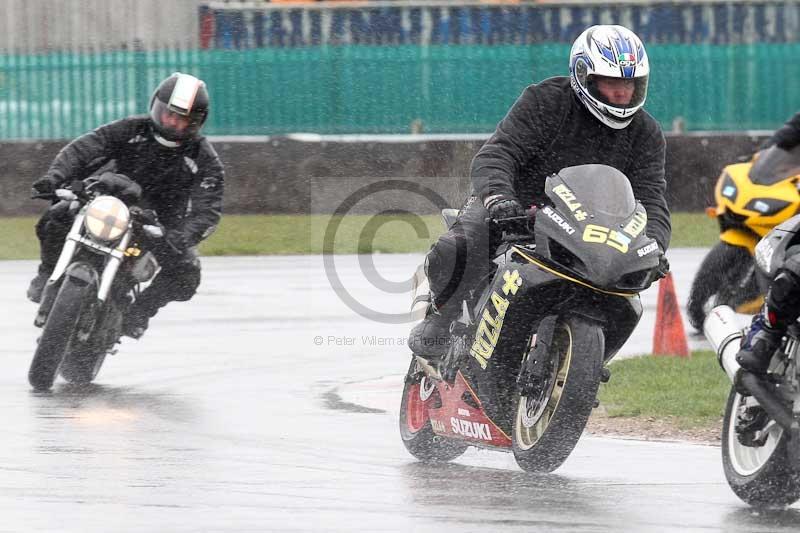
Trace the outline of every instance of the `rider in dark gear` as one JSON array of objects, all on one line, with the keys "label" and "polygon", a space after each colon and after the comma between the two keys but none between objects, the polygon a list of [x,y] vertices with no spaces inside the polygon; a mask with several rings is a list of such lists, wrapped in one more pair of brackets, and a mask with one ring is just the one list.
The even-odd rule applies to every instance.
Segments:
[{"label": "rider in dark gear", "polygon": [[[499,243],[499,237],[485,222],[485,218],[504,218],[523,214],[527,208],[544,198],[545,179],[565,167],[584,164],[604,164],[617,168],[629,178],[635,196],[644,206],[648,214],[647,234],[656,240],[663,255],[669,243],[671,231],[670,217],[665,197],[665,141],[659,124],[642,109],[646,97],[649,65],[642,43],[634,33],[621,26],[593,26],[582,33],[574,43],[570,59],[570,77],[554,77],[526,88],[473,160],[471,171],[473,194],[462,208],[453,227],[434,244],[426,257],[425,266],[431,290],[432,305],[426,318],[411,331],[408,345],[415,354],[430,357],[442,356],[448,349],[450,323],[461,313],[461,303],[484,277],[495,270],[490,256]],[[665,273],[669,266],[663,258],[661,270]]]},{"label": "rider in dark gear", "polygon": [[[154,210],[160,222],[167,230],[164,240],[152,250],[162,269],[151,284],[132,305],[125,317],[124,334],[139,339],[158,309],[171,301],[187,301],[193,296],[200,282],[200,266],[196,246],[216,229],[221,215],[224,181],[223,166],[212,145],[199,133],[208,115],[210,102],[205,83],[194,76],[176,72],[161,82],[151,97],[149,115],[132,116],[102,126],[73,140],[59,152],[45,176],[33,182],[33,194],[47,194],[64,185],[109,170],[128,177],[142,188],[140,207]],[[36,230],[41,246],[41,265],[28,290],[29,300],[39,302],[46,281],[53,270],[72,221],[54,215],[51,208],[37,223]]]},{"label": "rider in dark gear", "polygon": [[800,258],[800,250],[789,247],[783,265],[778,269],[770,285],[763,307],[753,318],[747,335],[743,338],[740,350],[735,358],[742,368],[753,373],[762,374],[766,372],[772,355],[780,346],[782,338],[789,324],[793,323],[800,315]]},{"label": "rider in dark gear", "polygon": [[764,147],[768,147],[774,145],[786,150],[790,150],[800,144],[800,111],[789,119],[782,127],[775,131],[770,139],[766,142]]},{"label": "rider in dark gear", "polygon": [[[735,358],[744,370],[759,374],[766,372],[773,354],[780,346],[782,338],[789,324],[793,323],[800,314],[800,248],[789,247],[783,265],[778,269],[767,293],[764,306],[753,318],[747,335],[743,338],[740,351]],[[775,145],[785,150],[791,150],[800,144],[800,111],[794,115],[763,144],[762,149]]]}]

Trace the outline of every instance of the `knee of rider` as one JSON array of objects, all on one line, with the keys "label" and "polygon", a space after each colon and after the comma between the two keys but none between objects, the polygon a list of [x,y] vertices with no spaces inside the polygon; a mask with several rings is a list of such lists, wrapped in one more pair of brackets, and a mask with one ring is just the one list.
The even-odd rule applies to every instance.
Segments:
[{"label": "knee of rider", "polygon": [[37,222],[35,227],[35,231],[37,236],[42,241],[47,234],[47,228],[49,217],[47,211]]},{"label": "knee of rider", "polygon": [[179,264],[168,272],[162,272],[165,276],[165,280],[171,287],[171,292],[175,301],[186,301],[192,298],[200,284],[201,278],[201,272],[199,267],[192,262]]},{"label": "knee of rider", "polygon": [[36,233],[40,240],[58,233],[67,233],[71,225],[71,220],[65,218],[54,206],[47,211],[39,220],[36,225]]},{"label": "knee of rider", "polygon": [[425,272],[429,280],[432,285],[449,279],[453,273],[457,254],[457,248],[456,239],[451,235],[445,234],[436,242],[426,256],[425,263]]},{"label": "knee of rider", "polygon": [[187,274],[183,279],[183,284],[185,299],[186,300],[190,299],[196,292],[200,284],[201,280],[200,269],[196,270],[193,270],[187,273]]}]

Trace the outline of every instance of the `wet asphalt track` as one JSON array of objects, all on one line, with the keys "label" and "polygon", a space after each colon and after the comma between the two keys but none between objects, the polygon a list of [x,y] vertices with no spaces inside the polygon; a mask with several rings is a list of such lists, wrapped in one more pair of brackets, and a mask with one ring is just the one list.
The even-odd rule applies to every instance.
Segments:
[{"label": "wet asphalt track", "polygon": [[[51,394],[32,394],[25,378],[37,331],[31,324],[35,307],[23,298],[34,265],[30,262],[0,262],[1,347],[0,398],[4,420],[0,454],[0,531],[598,531],[797,531],[800,526],[800,507],[758,514],[739,501],[725,484],[717,448],[677,443],[651,443],[585,437],[561,469],[549,476],[521,473],[508,453],[472,450],[455,464],[436,468],[415,463],[399,440],[396,417],[400,376],[408,363],[402,343],[409,325],[380,323],[350,311],[331,290],[319,257],[272,257],[264,258],[205,258],[203,286],[191,304],[174,304],[163,311],[141,342],[125,342],[119,354],[108,359],[95,385],[79,390],[59,382]],[[375,306],[374,313],[405,311],[409,297],[376,289],[365,279],[355,257],[338,257],[336,263],[341,282],[355,300]],[[701,253],[675,250],[669,254],[682,302]],[[398,283],[407,277],[420,256],[376,256],[377,272]],[[650,350],[653,316],[648,317],[623,351],[627,354]],[[643,296],[649,315],[655,308],[655,289]]]}]

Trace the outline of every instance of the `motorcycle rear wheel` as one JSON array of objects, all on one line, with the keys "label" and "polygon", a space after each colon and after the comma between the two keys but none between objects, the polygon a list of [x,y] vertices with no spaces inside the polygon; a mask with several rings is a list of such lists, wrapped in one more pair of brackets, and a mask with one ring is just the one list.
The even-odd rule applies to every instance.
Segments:
[{"label": "motorcycle rear wheel", "polygon": [[753,274],[746,284],[744,288],[740,287],[753,266],[753,259],[748,250],[738,246],[734,246],[724,242],[719,242],[711,249],[703,260],[693,280],[687,303],[687,313],[690,324],[698,331],[702,332],[703,324],[708,310],[717,305],[728,305],[734,309],[739,305],[759,297],[759,291],[756,278]]},{"label": "motorcycle rear wheel", "polygon": [[81,313],[84,299],[89,287],[80,284],[70,277],[66,277],[62,283],[46,321],[29,369],[28,378],[30,384],[36,391],[45,391],[51,388],[64,358],[68,351]]},{"label": "motorcycle rear wheel", "polygon": [[435,383],[420,370],[416,358],[413,358],[406,376],[401,404],[399,420],[399,427],[402,440],[407,450],[420,461],[432,463],[448,462],[462,455],[467,450],[467,445],[439,435],[433,431],[427,409],[439,407],[441,402]]},{"label": "motorcycle rear wheel", "polygon": [[[604,348],[604,337],[601,329],[578,318],[565,318],[557,322],[550,350],[550,373],[542,392],[535,396],[524,396],[519,393],[515,395],[512,448],[516,461],[522,469],[531,472],[551,472],[563,464],[578,442],[594,406],[600,381]],[[523,366],[532,349],[532,345],[526,352],[523,361]]]},{"label": "motorcycle rear wheel", "polygon": [[800,499],[800,471],[793,467],[787,451],[788,434],[778,425],[771,421],[773,425],[767,429],[767,439],[763,446],[754,447],[742,445],[739,441],[735,430],[738,409],[745,399],[732,388],[727,403],[723,422],[722,437],[722,458],[724,470],[729,486],[742,501],[754,507],[781,507],[790,505]]}]

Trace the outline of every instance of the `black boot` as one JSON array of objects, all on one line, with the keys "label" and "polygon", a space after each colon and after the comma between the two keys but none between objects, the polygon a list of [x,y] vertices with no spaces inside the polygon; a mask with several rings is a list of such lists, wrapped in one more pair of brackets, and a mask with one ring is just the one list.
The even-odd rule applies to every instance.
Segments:
[{"label": "black boot", "polygon": [[122,331],[122,335],[135,339],[141,338],[149,326],[149,319],[153,317],[157,312],[159,308],[148,305],[140,299],[130,305],[123,319]]},{"label": "black boot", "polygon": [[453,318],[432,312],[422,321],[411,330],[408,342],[409,347],[414,354],[428,358],[441,358],[446,354],[450,344],[450,325]]},{"label": "black boot", "polygon": [[742,342],[740,350],[736,356],[736,360],[743,369],[753,373],[762,374],[766,373],[773,355],[780,346],[783,334],[781,330],[770,328],[762,312],[758,313],[753,320],[747,335]]},{"label": "black boot", "polygon": [[40,264],[38,268],[38,273],[31,281],[27,293],[27,298],[34,303],[40,303],[45,286],[54,268]]}]

